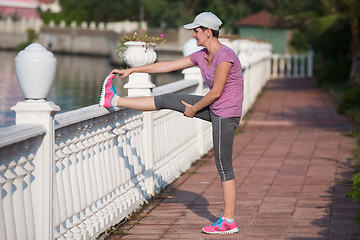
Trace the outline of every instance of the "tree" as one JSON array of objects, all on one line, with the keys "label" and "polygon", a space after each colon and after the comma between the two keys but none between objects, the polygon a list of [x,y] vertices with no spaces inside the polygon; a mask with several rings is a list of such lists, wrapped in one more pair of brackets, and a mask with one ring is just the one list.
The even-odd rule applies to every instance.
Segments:
[{"label": "tree", "polygon": [[324,59],[334,59],[338,60],[347,57],[347,55],[352,58],[351,70],[349,76],[349,81],[351,85],[360,85],[360,32],[359,28],[360,14],[360,0],[326,0],[314,1],[308,0],[303,2],[298,12],[287,17],[294,25],[299,27],[307,36],[310,43],[320,52]]},{"label": "tree", "polygon": [[350,84],[352,85],[356,85],[360,86],[360,1],[358,0],[344,0],[346,1],[342,1],[343,7],[339,10],[350,16],[351,20],[352,41],[351,45],[352,55],[352,65],[350,75]]}]

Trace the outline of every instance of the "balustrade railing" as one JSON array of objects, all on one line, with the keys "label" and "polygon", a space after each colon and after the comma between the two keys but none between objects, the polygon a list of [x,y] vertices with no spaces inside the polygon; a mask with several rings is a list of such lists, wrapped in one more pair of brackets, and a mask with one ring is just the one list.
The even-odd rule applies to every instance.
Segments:
[{"label": "balustrade railing", "polygon": [[272,67],[271,78],[298,78],[313,77],[313,52],[309,51],[308,53],[298,54],[272,54]]},{"label": "balustrade railing", "polygon": [[[61,21],[58,25],[54,21],[50,21],[47,25],[40,19],[24,19],[14,20],[10,18],[5,19],[0,19],[0,32],[17,33],[26,33],[27,29],[32,29],[36,31],[36,32],[40,32],[42,27],[47,26],[54,28],[55,27],[63,28],[67,28],[65,21]],[[100,22],[96,24],[95,22],[82,22],[79,26],[74,20],[69,27],[72,28],[77,28],[85,30],[104,30],[113,31],[117,33],[127,33],[138,30],[139,25],[146,27],[148,23],[144,22],[130,21],[108,22],[109,23]]]},{"label": "balustrade railing", "polygon": [[[168,110],[145,112],[116,108],[108,110],[95,105],[68,112],[54,115],[59,109],[51,102],[37,100],[18,103],[13,109],[17,112],[17,125],[0,129],[0,239],[94,239],[112,225],[125,218],[150,198],[156,192],[160,191],[173,181],[195,161],[212,148],[211,124],[198,119],[185,118],[181,113]],[[237,53],[243,63],[245,96],[243,110],[245,115],[270,76],[271,45],[243,40],[229,43]],[[191,68],[183,71],[185,79],[147,91],[154,95],[170,92],[179,92],[199,94],[205,94],[208,90],[203,84],[199,68]]]}]

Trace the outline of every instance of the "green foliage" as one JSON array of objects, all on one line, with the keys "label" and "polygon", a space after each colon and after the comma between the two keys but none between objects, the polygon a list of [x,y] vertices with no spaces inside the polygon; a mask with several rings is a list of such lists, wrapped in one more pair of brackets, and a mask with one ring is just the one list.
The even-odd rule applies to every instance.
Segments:
[{"label": "green foliage", "polygon": [[27,30],[27,34],[28,40],[25,42],[20,44],[16,47],[16,51],[18,52],[24,49],[29,45],[34,42],[38,39],[38,33],[33,29],[29,29]]},{"label": "green foliage", "polygon": [[[307,0],[309,1],[303,1],[298,11],[292,13],[285,17],[292,25],[298,27],[298,31],[301,31],[306,37],[307,42],[323,60],[328,61],[328,60],[333,61],[350,56],[350,49],[352,33],[351,32],[351,16],[346,12],[342,12],[340,7],[336,0],[335,1],[331,0],[313,1]],[[296,42],[299,34],[293,35],[292,42]]]},{"label": "green foliage", "polygon": [[135,32],[135,33],[123,36],[120,40],[118,44],[117,51],[118,55],[120,53],[126,52],[125,51],[127,47],[125,44],[127,42],[144,42],[146,46],[146,50],[148,46],[152,46],[152,47],[166,43],[166,39],[162,33],[160,36],[152,36],[148,35],[147,31],[143,28],[144,29],[141,29],[139,33]]},{"label": "green foliage", "polygon": [[308,50],[308,42],[307,37],[304,33],[297,29],[295,29],[292,33],[292,37],[290,41],[290,45],[295,51],[295,52],[299,53],[300,52],[304,52]]},{"label": "green foliage", "polygon": [[42,19],[45,24],[49,24],[51,20],[55,22],[55,24],[59,24],[62,19],[63,21],[63,15],[49,12],[44,12],[40,14]]},{"label": "green foliage", "polygon": [[351,179],[352,182],[352,186],[350,191],[348,195],[355,201],[358,202],[360,201],[360,173],[357,173],[353,175]]},{"label": "green foliage", "polygon": [[63,19],[69,25],[72,21],[76,21],[78,25],[83,21],[106,22],[128,20],[139,20],[144,9],[144,18],[148,23],[149,27],[176,28],[193,20],[196,15],[204,11],[212,11],[222,19],[224,23],[224,27],[229,33],[236,29],[236,21],[258,11],[265,9],[273,13],[283,16],[292,11],[302,1],[298,0],[289,1],[283,0],[275,0],[271,1],[265,0],[246,0],[242,1],[234,0],[131,0],[111,1],[107,0],[103,1],[93,0],[60,0],[62,10],[59,14],[49,13],[42,13],[41,15],[45,23],[49,23],[53,19],[57,24]]},{"label": "green foliage", "polygon": [[316,17],[318,18],[311,19],[306,22],[308,39],[310,44],[314,49],[317,53],[321,55],[323,59],[332,61],[337,60],[341,58],[349,57],[350,53],[351,37],[351,26],[348,18],[347,18],[342,15],[330,15],[332,16]]},{"label": "green foliage", "polygon": [[133,0],[111,1],[107,0],[103,1],[93,0],[60,0],[60,2],[62,9],[60,13],[53,13],[47,12],[41,13],[41,17],[45,23],[49,23],[52,19],[57,25],[61,20],[65,21],[68,26],[74,20],[79,26],[82,21],[89,22],[105,22],[127,20],[138,20],[139,12],[140,0]]},{"label": "green foliage", "polygon": [[320,86],[337,83],[342,82],[347,82],[348,79],[351,66],[351,60],[347,58],[343,60],[330,62],[330,61],[326,63],[324,67],[319,71],[315,73],[315,77],[319,86]]},{"label": "green foliage", "polygon": [[351,88],[345,92],[340,103],[339,108],[338,106],[338,111],[340,114],[344,114],[348,111],[355,112],[359,110],[360,106],[360,88]]},{"label": "green foliage", "polygon": [[[352,183],[352,186],[350,191],[348,194],[355,202],[359,202],[360,200],[360,173],[355,173],[351,179]],[[360,210],[358,210],[356,217],[356,223],[360,225]]]}]

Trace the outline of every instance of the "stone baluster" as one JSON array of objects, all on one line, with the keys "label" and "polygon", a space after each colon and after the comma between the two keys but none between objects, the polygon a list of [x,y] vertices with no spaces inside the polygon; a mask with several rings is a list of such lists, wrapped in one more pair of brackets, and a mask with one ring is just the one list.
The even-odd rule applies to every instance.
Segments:
[{"label": "stone baluster", "polygon": [[1,164],[3,165],[0,165],[0,190],[1,188],[0,195],[0,239],[7,239],[5,219],[5,211],[6,211],[4,207],[3,200],[5,196],[4,195],[3,197],[4,193],[2,190],[6,182],[6,178],[3,177],[3,173],[6,169],[5,165]]},{"label": "stone baluster", "polygon": [[296,78],[299,76],[299,67],[298,69],[299,65],[298,67],[299,62],[298,61],[299,57],[298,54],[294,54],[293,57],[294,61],[293,63],[294,67],[293,72],[293,77]]},{"label": "stone baluster", "polygon": [[107,148],[107,144],[106,141],[107,139],[104,134],[107,130],[106,131],[106,127],[102,127],[99,132],[99,135],[98,135],[100,143],[100,159],[99,164],[101,173],[102,193],[101,197],[102,197],[103,208],[101,210],[106,218],[104,223],[106,224],[111,220],[112,216],[112,210],[110,206],[109,205],[112,201],[110,194],[109,188],[109,184],[107,176],[108,175],[106,167],[108,165],[109,159],[106,148]]},{"label": "stone baluster", "polygon": [[24,198],[24,194],[23,190],[25,187],[23,181],[24,177],[26,176],[27,172],[23,167],[27,160],[25,157],[21,157],[14,168],[14,173],[16,174],[16,178],[15,178],[13,183],[16,190],[12,192],[13,203],[15,207],[14,209],[14,213],[16,228],[18,229],[22,229],[22,231],[16,231],[17,233],[17,239],[28,239],[27,229],[26,222],[26,218],[24,218],[25,213]]},{"label": "stone baluster", "polygon": [[279,69],[279,74],[282,79],[285,75],[285,56],[284,54],[280,54],[280,58]]},{"label": "stone baluster", "polygon": [[109,221],[113,220],[117,214],[116,209],[114,209],[113,204],[114,199],[112,194],[115,188],[113,185],[113,180],[112,171],[113,163],[112,165],[113,160],[113,156],[112,147],[110,142],[113,138],[112,134],[108,132],[112,130],[112,126],[107,125],[104,129],[102,136],[104,145],[103,146],[104,159],[102,162],[104,167],[103,168],[104,174],[105,188],[105,192],[107,203],[106,208],[108,211]]},{"label": "stone baluster", "polygon": [[115,144],[117,147],[113,149],[114,151],[116,179],[116,189],[115,193],[116,197],[115,202],[120,214],[122,213],[124,209],[123,210],[121,199],[121,195],[124,194],[123,188],[126,181],[125,176],[125,168],[123,152],[123,146],[122,137],[124,133],[124,132],[121,128],[119,123],[116,123],[116,127],[114,131],[115,136],[116,134],[117,140]]},{"label": "stone baluster", "polygon": [[134,172],[133,155],[131,147],[131,129],[128,129],[128,130],[125,135],[125,151],[127,162],[127,166],[126,166],[128,174],[127,173],[128,177],[129,180],[133,178],[135,174]]},{"label": "stone baluster", "polygon": [[69,142],[66,143],[62,142],[60,144],[61,152],[65,155],[62,161],[63,169],[62,174],[63,180],[62,178],[64,188],[64,192],[66,207],[66,216],[65,227],[67,231],[64,236],[67,238],[72,238],[74,235],[72,231],[72,230],[74,226],[72,218],[74,214],[73,192],[72,189],[71,176],[70,169],[71,161],[70,159],[71,151],[68,146]]},{"label": "stone baluster", "polygon": [[74,234],[74,238],[77,239],[81,238],[81,230],[79,226],[81,222],[80,218],[81,206],[79,180],[77,168],[78,162],[77,156],[80,151],[76,146],[77,142],[77,138],[76,137],[70,141],[70,138],[67,142],[70,152],[69,161],[70,159],[69,165],[69,169],[71,185],[72,196],[72,200],[74,208],[73,211],[72,222],[74,226],[71,230]]},{"label": "stone baluster", "polygon": [[16,233],[15,222],[13,206],[12,195],[13,182],[16,177],[16,174],[14,174],[13,169],[15,167],[15,163],[13,162],[8,165],[8,167],[4,172],[4,176],[6,180],[4,184],[2,189],[3,199],[3,206],[7,206],[4,209],[4,218],[6,219],[5,223],[6,231],[6,238],[4,239],[17,239]]},{"label": "stone baluster", "polygon": [[[99,209],[97,204],[98,202],[98,192],[97,181],[95,161],[95,151],[96,143],[94,140],[94,136],[96,135],[95,131],[90,130],[87,134],[87,143],[90,145],[88,154],[89,160],[89,165],[90,177],[91,181],[88,183],[91,184],[92,193],[91,208],[90,208],[93,215],[92,215],[90,219],[94,224],[95,231],[98,231],[100,227],[100,223],[101,219],[98,215]],[[92,129],[92,125],[91,128],[89,129]]]},{"label": "stone baluster", "polygon": [[300,64],[300,77],[305,77],[305,64],[306,58],[305,54],[301,54],[300,57],[300,61],[301,59]]},{"label": "stone baluster", "polygon": [[309,50],[307,56],[307,77],[313,77],[313,56],[314,54],[312,50]]},{"label": "stone baluster", "polygon": [[100,162],[104,159],[101,156],[101,152],[103,148],[102,145],[103,145],[101,137],[99,136],[102,132],[101,129],[96,130],[96,134],[93,139],[94,139],[95,143],[96,143],[94,147],[94,163],[96,180],[97,190],[97,198],[96,196],[97,201],[96,205],[99,211],[96,214],[99,219],[99,223],[101,228],[103,228],[107,222],[107,210],[103,208],[106,206],[106,199],[104,198],[105,192],[104,187],[104,183],[103,179],[104,179],[102,168],[102,163]]},{"label": "stone baluster", "polygon": [[278,73],[279,69],[278,71],[278,65],[279,55],[277,54],[273,54],[272,60],[273,58],[272,64],[273,62],[272,71],[272,78],[277,78],[279,74]]},{"label": "stone baluster", "polygon": [[64,166],[63,161],[66,155],[62,152],[62,147],[58,146],[60,145],[55,145],[55,177],[56,187],[55,198],[56,204],[58,204],[59,210],[58,214],[55,219],[55,227],[57,230],[57,235],[62,236],[67,232],[66,228],[62,225],[66,222],[67,218],[66,196],[65,195],[63,173]]},{"label": "stone baluster", "polygon": [[93,197],[91,180],[90,167],[90,157],[89,149],[93,146],[89,143],[88,139],[90,134],[88,132],[84,132],[80,137],[80,141],[82,145],[82,146],[78,147],[82,149],[83,165],[83,172],[85,193],[84,198],[85,196],[85,211],[84,209],[85,220],[84,222],[86,226],[86,230],[87,230],[90,236],[94,235],[94,223],[91,219],[94,213],[92,212],[90,208],[93,202]]},{"label": "stone baluster", "polygon": [[126,189],[130,183],[131,178],[130,165],[128,151],[128,140],[127,135],[128,131],[127,126],[124,126],[122,129],[124,132],[122,136],[122,140],[121,140],[123,148],[124,167],[125,175],[124,173],[125,179],[125,183]]},{"label": "stone baluster", "polygon": [[118,180],[120,176],[120,172],[117,172],[117,162],[118,154],[116,154],[117,144],[115,143],[116,141],[116,133],[112,133],[116,130],[112,128],[113,127],[108,126],[108,131],[106,132],[106,136],[108,139],[108,148],[107,150],[110,158],[109,163],[107,170],[107,171],[111,177],[110,186],[110,191],[111,200],[110,207],[111,212],[112,210],[113,218],[117,218],[121,212],[121,208],[119,208],[117,203],[116,201],[118,197],[118,191],[119,185]]},{"label": "stone baluster", "polygon": [[80,139],[76,137],[76,141],[75,145],[78,150],[79,150],[76,157],[77,159],[77,173],[79,186],[80,200],[80,212],[79,216],[81,223],[80,221],[79,227],[81,231],[81,234],[85,240],[88,238],[88,233],[86,229],[86,226],[84,222],[86,219],[85,210],[87,206],[86,197],[86,193],[84,166],[84,162],[85,158],[83,157],[83,153],[86,147],[85,146],[82,141],[84,139],[82,134],[80,133],[81,129],[79,126],[78,131],[80,135]]},{"label": "stone baluster", "polygon": [[139,151],[138,146],[136,143],[136,135],[137,127],[135,122],[132,122],[131,125],[131,129],[129,132],[130,148],[133,149],[131,156],[132,156],[132,162],[134,170],[134,177],[138,176],[140,172],[140,166],[139,162],[142,160],[139,160],[140,156],[139,155]]},{"label": "stone baluster", "polygon": [[141,121],[138,121],[140,125],[139,126],[137,129],[136,136],[137,136],[136,141],[137,139],[137,145],[138,145],[140,150],[139,151],[139,156],[140,172],[144,172],[145,170],[145,163],[144,165],[145,153],[144,144],[142,140],[143,138],[142,124]]},{"label": "stone baluster", "polygon": [[287,60],[286,65],[286,78],[287,76],[289,78],[293,76],[292,69],[292,55],[288,54],[285,55]]},{"label": "stone baluster", "polygon": [[25,202],[24,200],[25,212],[26,220],[28,236],[29,239],[34,239],[35,237],[35,227],[34,220],[33,205],[32,198],[31,183],[31,179],[33,172],[35,169],[34,164],[33,166],[32,162],[35,157],[35,155],[31,153],[27,158],[27,162],[24,165],[24,169],[25,169],[27,173],[24,178],[24,182],[25,186],[24,190],[24,196]]}]

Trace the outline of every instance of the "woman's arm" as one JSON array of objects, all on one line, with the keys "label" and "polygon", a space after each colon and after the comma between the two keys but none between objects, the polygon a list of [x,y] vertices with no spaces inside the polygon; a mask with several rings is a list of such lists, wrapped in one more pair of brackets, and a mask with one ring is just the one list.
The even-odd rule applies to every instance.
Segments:
[{"label": "woman's arm", "polygon": [[174,71],[191,67],[195,66],[191,61],[189,57],[186,57],[181,59],[168,62],[160,62],[152,64],[126,69],[121,69],[123,70],[116,69],[112,70],[110,74],[117,74],[121,75],[122,80],[123,79],[128,76],[132,73],[138,72],[147,73],[164,73]]},{"label": "woman's arm", "polygon": [[183,101],[182,102],[185,106],[186,108],[184,114],[185,116],[190,117],[192,118],[198,111],[209,105],[219,98],[221,95],[225,85],[232,63],[230,62],[222,62],[216,67],[213,87],[200,101],[193,105],[191,105]]}]

